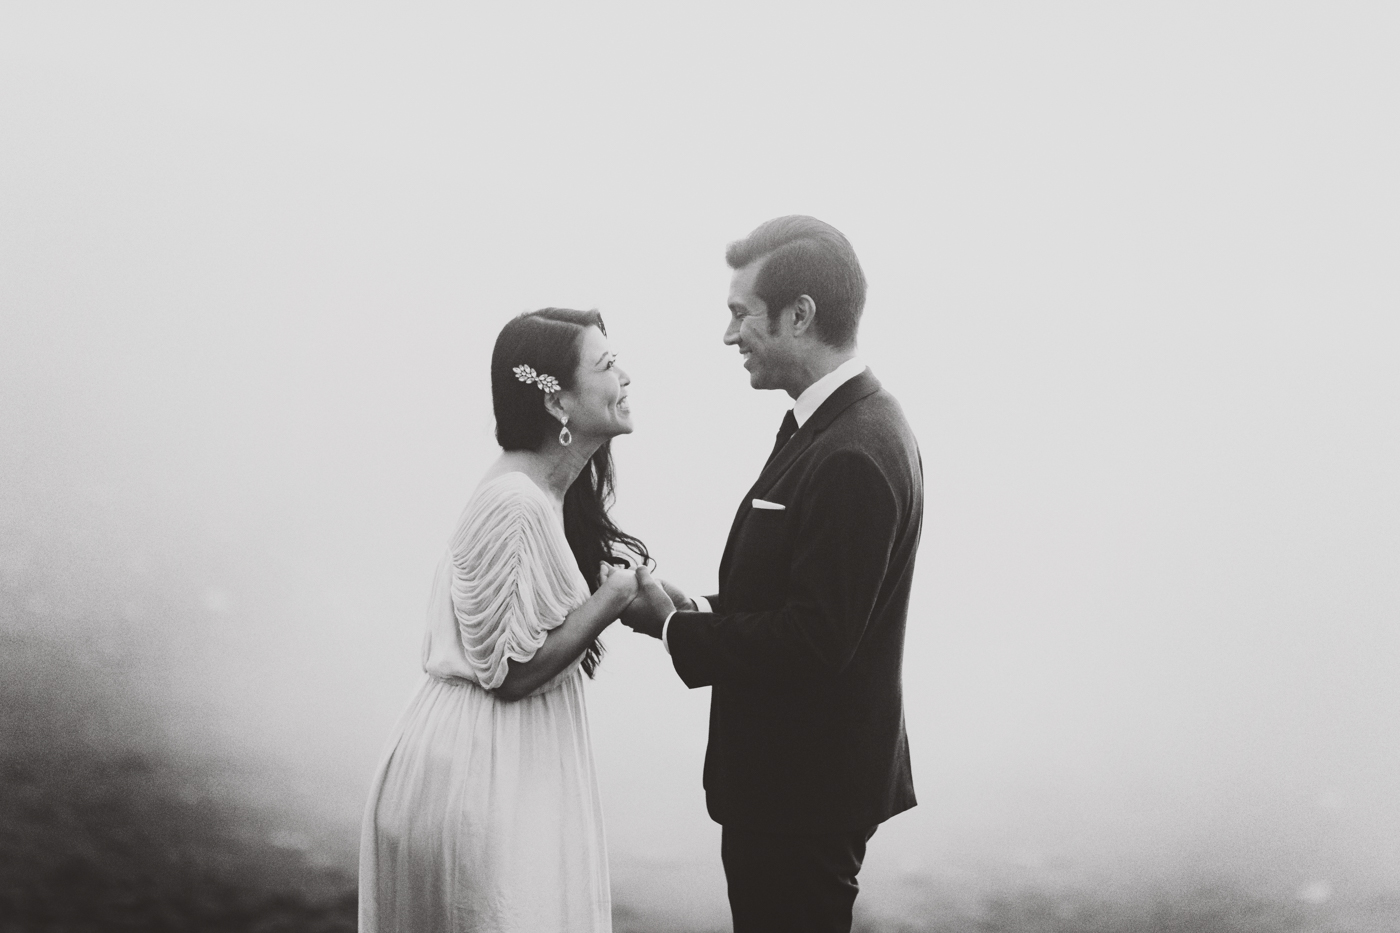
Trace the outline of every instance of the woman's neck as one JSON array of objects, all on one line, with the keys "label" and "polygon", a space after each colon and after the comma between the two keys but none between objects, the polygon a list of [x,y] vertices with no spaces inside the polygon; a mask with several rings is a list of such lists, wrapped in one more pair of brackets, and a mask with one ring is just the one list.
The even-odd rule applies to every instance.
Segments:
[{"label": "woman's neck", "polygon": [[487,472],[486,479],[490,479],[507,472],[522,472],[528,476],[549,495],[553,498],[561,509],[566,492],[586,466],[593,455],[602,446],[602,441],[590,441],[576,436],[573,444],[565,447],[552,438],[547,440],[539,451],[505,451]]}]

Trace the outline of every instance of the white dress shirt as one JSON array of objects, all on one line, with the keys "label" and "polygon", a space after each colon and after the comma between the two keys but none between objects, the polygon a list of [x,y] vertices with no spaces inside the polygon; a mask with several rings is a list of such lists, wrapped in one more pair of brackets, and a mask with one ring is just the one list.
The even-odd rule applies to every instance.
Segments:
[{"label": "white dress shirt", "polygon": [[799,429],[831,395],[843,384],[863,372],[866,366],[859,358],[852,358],[816,381],[800,394],[795,403],[792,410]]},{"label": "white dress shirt", "polygon": [[[799,395],[792,409],[795,421],[800,428],[839,387],[864,371],[866,366],[859,358],[853,357],[813,383]],[[669,655],[668,629],[672,617],[677,610],[672,610],[663,623],[662,642]],[[713,611],[705,597],[691,597],[696,604],[696,611],[705,612]]]}]

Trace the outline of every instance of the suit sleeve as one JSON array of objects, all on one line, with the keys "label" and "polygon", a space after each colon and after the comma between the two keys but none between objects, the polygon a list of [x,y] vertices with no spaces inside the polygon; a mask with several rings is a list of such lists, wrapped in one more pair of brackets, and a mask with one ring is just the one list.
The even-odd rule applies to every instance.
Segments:
[{"label": "suit sleeve", "polygon": [[865,453],[844,450],[829,457],[816,468],[798,515],[787,599],[781,609],[750,612],[710,612],[679,612],[672,618],[669,640],[673,664],[685,683],[693,688],[722,682],[773,683],[828,678],[844,670],[856,652],[871,617],[889,565],[900,524],[898,500],[885,476]]}]

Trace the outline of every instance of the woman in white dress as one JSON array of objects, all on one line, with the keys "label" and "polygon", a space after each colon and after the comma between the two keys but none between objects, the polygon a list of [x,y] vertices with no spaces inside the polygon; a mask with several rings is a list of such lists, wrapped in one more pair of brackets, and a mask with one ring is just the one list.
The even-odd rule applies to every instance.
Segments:
[{"label": "woman in white dress", "polygon": [[490,367],[497,438],[504,451],[473,492],[439,567],[430,603],[424,653],[425,683],[396,727],[373,784],[362,828],[360,867],[360,933],[603,933],[611,930],[611,901],[602,819],[584,704],[582,673],[592,674],[602,654],[597,637],[636,595],[637,582],[620,549],[649,561],[644,544],[616,528],[606,513],[612,491],[611,437],[632,431],[625,373],[617,367],[599,314],[552,308],[520,315],[505,326],[496,342]]}]

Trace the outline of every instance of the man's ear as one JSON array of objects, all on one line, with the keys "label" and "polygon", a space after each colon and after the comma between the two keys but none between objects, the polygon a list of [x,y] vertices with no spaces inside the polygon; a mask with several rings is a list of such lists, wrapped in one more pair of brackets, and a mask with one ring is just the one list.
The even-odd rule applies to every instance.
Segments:
[{"label": "man's ear", "polygon": [[817,312],[816,304],[810,296],[802,294],[789,306],[793,315],[793,331],[794,335],[800,336],[809,330],[814,324]]}]

